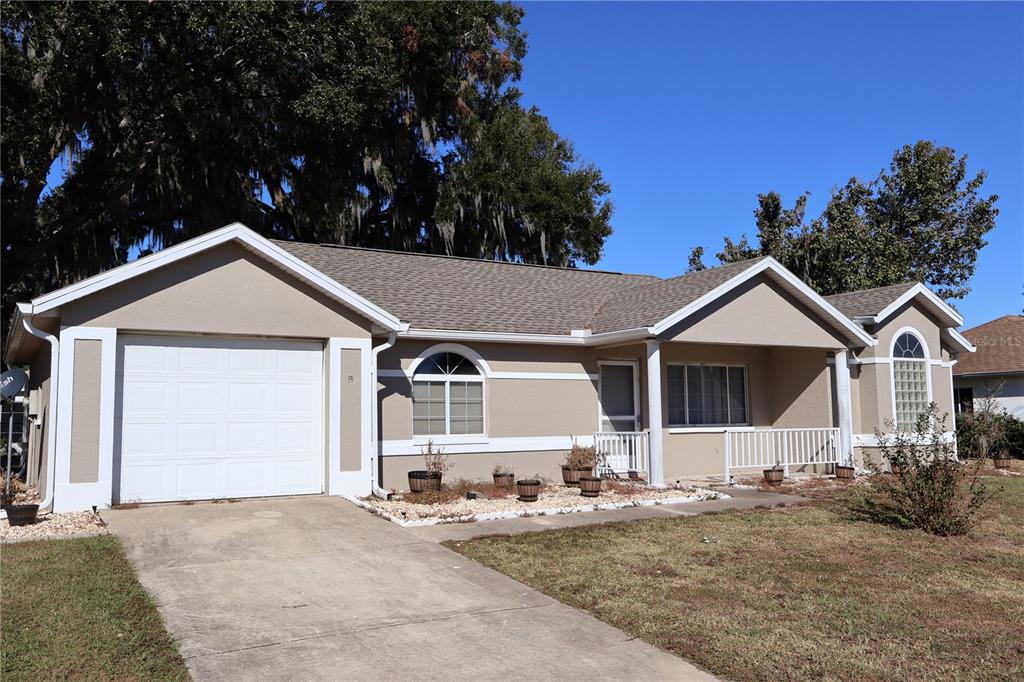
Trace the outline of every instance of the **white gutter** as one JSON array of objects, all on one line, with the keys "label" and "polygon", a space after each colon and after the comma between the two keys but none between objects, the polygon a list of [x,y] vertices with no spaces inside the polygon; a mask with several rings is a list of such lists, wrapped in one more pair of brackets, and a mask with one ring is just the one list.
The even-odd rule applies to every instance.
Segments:
[{"label": "white gutter", "polygon": [[389,335],[387,341],[372,348],[370,372],[371,391],[370,418],[372,452],[371,463],[371,490],[374,495],[385,500],[390,499],[390,493],[379,486],[377,479],[377,472],[380,456],[380,447],[378,439],[378,429],[377,406],[379,394],[377,383],[377,369],[378,355],[383,351],[392,347],[396,341],[397,333],[393,331]]},{"label": "white gutter", "polygon": [[46,452],[46,473],[49,480],[46,490],[46,497],[38,504],[41,509],[52,505],[55,485],[55,465],[54,461],[56,428],[56,419],[58,391],[59,351],[59,340],[56,336],[43,331],[35,327],[30,321],[32,315],[30,306],[25,304],[19,304],[19,311],[22,315],[22,322],[25,330],[34,336],[49,342],[51,349],[50,376],[50,384],[49,397]]}]

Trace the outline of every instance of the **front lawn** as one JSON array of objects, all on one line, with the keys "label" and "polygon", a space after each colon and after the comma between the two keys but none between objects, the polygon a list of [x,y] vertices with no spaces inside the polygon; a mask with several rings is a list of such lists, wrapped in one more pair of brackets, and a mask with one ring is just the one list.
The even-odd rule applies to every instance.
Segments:
[{"label": "front lawn", "polygon": [[985,478],[994,496],[969,536],[944,538],[874,523],[850,511],[857,497],[869,494],[863,486],[815,492],[814,502],[795,508],[651,520],[448,543],[449,547],[646,641],[684,657],[712,671],[734,679],[1024,679],[1024,477],[992,476]]},{"label": "front lawn", "polygon": [[150,597],[140,584],[117,539],[105,537],[42,541],[0,546],[0,680],[78,679],[87,680],[132,679],[189,680],[188,672]]}]

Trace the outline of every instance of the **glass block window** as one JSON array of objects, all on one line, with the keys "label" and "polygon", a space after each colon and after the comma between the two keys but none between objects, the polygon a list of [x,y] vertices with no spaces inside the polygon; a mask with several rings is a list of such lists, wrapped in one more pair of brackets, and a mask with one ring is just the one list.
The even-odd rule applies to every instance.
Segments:
[{"label": "glass block window", "polygon": [[746,424],[748,420],[746,393],[746,367],[706,365],[668,365],[667,392],[669,426]]},{"label": "glass block window", "polygon": [[459,354],[446,352],[434,355],[420,363],[414,374],[412,385],[413,423],[413,435],[418,436],[483,434],[483,378],[475,364]]},{"label": "glass block window", "polygon": [[923,345],[918,337],[911,333],[907,332],[902,334],[895,340],[893,348],[893,373],[895,409],[897,428],[904,431],[912,430],[919,416],[927,411],[929,406],[928,385],[928,365]]}]

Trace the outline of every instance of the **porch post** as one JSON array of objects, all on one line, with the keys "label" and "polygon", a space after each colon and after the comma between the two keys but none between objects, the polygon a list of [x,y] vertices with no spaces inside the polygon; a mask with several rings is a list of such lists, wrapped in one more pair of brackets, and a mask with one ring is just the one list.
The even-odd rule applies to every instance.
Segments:
[{"label": "porch post", "polygon": [[654,486],[664,486],[663,447],[661,370],[660,351],[660,340],[646,340],[647,354],[647,385],[649,425],[649,483]]},{"label": "porch post", "polygon": [[840,450],[839,457],[840,461],[847,465],[853,465],[852,440],[853,423],[852,416],[852,406],[850,380],[850,373],[848,361],[848,349],[834,351],[834,360],[836,375],[836,397],[840,436]]}]

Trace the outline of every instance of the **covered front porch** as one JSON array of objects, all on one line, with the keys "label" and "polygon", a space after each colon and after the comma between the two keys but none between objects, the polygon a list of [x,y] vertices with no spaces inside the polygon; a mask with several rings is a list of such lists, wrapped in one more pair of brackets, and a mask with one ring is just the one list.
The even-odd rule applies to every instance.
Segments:
[{"label": "covered front porch", "polygon": [[599,430],[593,434],[595,446],[603,456],[603,474],[644,477],[655,487],[698,478],[720,478],[729,483],[737,476],[756,474],[764,468],[781,467],[787,477],[792,473],[829,473],[835,465],[851,463],[852,416],[846,348],[694,343],[677,340],[652,339],[641,344],[600,349],[598,361]]}]

